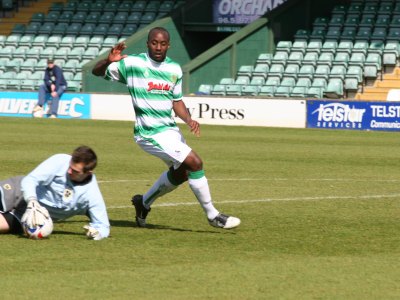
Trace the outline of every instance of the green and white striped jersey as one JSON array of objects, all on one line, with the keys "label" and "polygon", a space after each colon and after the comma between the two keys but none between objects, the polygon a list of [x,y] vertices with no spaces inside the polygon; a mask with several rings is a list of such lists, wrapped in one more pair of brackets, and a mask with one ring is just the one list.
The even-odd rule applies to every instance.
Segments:
[{"label": "green and white striped jersey", "polygon": [[147,53],[140,53],[142,54],[131,55],[118,62],[111,63],[108,67],[104,79],[116,81],[126,84],[131,95],[132,101],[136,116],[136,121],[134,133],[143,137],[149,137],[157,133],[170,129],[179,130],[172,115],[172,101],[178,101],[182,99],[182,71],[180,65],[172,60],[168,56],[162,63],[156,62],[149,57]]}]

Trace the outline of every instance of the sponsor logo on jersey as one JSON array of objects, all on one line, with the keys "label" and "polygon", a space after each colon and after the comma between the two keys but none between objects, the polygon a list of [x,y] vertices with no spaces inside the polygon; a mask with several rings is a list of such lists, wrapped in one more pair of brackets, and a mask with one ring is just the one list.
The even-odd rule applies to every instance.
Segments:
[{"label": "sponsor logo on jersey", "polygon": [[166,83],[158,83],[150,82],[149,81],[147,90],[148,92],[157,93],[166,93],[170,91],[172,86]]}]

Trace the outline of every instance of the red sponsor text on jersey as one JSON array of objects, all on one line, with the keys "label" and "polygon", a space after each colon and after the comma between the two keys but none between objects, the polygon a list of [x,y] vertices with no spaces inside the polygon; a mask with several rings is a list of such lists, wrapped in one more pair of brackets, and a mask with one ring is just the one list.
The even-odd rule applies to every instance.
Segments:
[{"label": "red sponsor text on jersey", "polygon": [[171,88],[171,86],[167,84],[160,83],[156,83],[150,82],[148,83],[148,87],[147,91],[156,90],[169,91]]}]

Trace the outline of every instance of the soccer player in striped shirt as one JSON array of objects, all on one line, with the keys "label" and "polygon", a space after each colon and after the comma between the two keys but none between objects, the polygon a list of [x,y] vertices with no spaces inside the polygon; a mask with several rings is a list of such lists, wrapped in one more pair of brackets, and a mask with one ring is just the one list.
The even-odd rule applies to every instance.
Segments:
[{"label": "soccer player in striped shirt", "polygon": [[161,27],[154,27],[148,34],[147,46],[148,50],[146,53],[127,55],[122,53],[126,47],[123,41],[112,48],[107,58],[98,62],[91,72],[97,76],[102,76],[108,80],[116,81],[126,84],[131,95],[136,117],[134,136],[135,142],[146,152],[163,160],[169,167],[145,194],[133,196],[132,201],[136,211],[136,222],[139,227],[146,227],[146,215],[150,212],[151,206],[156,199],[172,191],[187,180],[190,187],[203,209],[211,226],[228,229],[236,227],[240,224],[240,219],[220,213],[213,205],[208,183],[204,173],[202,160],[187,144],[172,115],[172,111],[190,127],[191,132],[198,136],[200,135],[200,126],[198,122],[192,119],[182,99],[182,70],[178,63],[166,56],[170,43],[170,36],[168,31]]}]

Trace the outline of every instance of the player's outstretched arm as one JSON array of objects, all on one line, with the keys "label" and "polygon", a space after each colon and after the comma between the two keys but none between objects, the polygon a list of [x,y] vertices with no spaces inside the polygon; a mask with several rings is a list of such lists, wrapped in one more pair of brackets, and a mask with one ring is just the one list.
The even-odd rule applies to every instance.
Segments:
[{"label": "player's outstretched arm", "polygon": [[182,100],[178,101],[173,101],[173,109],[176,115],[190,127],[191,132],[197,136],[198,138],[200,135],[200,124],[196,121],[192,119],[186,107],[186,106]]},{"label": "player's outstretched arm", "polygon": [[107,59],[101,60],[96,64],[92,71],[92,74],[96,76],[104,76],[106,71],[107,67],[113,62],[119,61],[124,58],[128,56],[122,53],[123,50],[127,48],[124,42],[121,42],[115,46],[111,49]]}]

